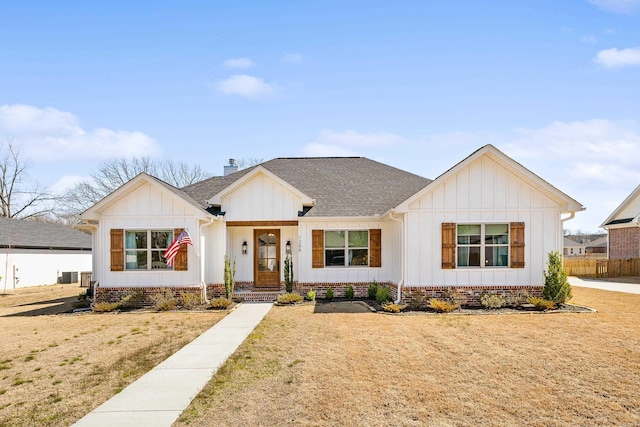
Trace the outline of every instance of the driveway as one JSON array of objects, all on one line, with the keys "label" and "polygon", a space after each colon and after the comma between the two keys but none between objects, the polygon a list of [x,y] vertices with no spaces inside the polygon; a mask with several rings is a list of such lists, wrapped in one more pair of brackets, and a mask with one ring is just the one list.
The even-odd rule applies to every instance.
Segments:
[{"label": "driveway", "polygon": [[596,279],[580,278],[571,276],[567,279],[572,286],[591,288],[600,289],[610,291],[623,292],[627,293],[640,294],[640,285],[637,280],[636,283],[631,283],[625,278],[620,278],[618,282],[616,279]]}]

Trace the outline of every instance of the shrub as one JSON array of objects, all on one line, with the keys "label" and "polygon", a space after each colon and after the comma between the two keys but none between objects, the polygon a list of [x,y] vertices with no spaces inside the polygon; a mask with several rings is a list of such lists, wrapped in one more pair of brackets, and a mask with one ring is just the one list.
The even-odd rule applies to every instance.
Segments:
[{"label": "shrub", "polygon": [[132,309],[141,308],[145,301],[145,295],[143,289],[132,289],[120,300],[120,304],[122,308]]},{"label": "shrub", "polygon": [[216,299],[212,299],[210,302],[210,308],[220,310],[226,309],[234,303],[229,299],[225,298],[218,298]]},{"label": "shrub", "polygon": [[429,307],[429,302],[430,298],[426,296],[420,291],[412,291],[409,297],[408,306],[409,310],[423,310]]},{"label": "shrub", "polygon": [[374,298],[375,300],[376,296],[378,289],[378,285],[376,281],[375,280],[371,282],[368,288],[368,298],[373,300]]},{"label": "shrub", "polygon": [[291,255],[287,255],[285,259],[284,266],[284,275],[285,289],[287,293],[292,293],[293,289],[294,280],[293,269],[293,263]]},{"label": "shrub", "polygon": [[73,305],[74,308],[85,308],[90,307],[90,302],[86,294],[87,293],[80,293],[77,297],[77,301],[74,302]]},{"label": "shrub", "polygon": [[307,293],[305,297],[306,300],[311,301],[315,301],[316,297],[316,292],[311,289],[307,292]]},{"label": "shrub", "polygon": [[385,312],[398,313],[407,307],[406,305],[397,304],[395,303],[390,302],[382,304],[382,307]]},{"label": "shrub", "polygon": [[548,254],[547,271],[544,272],[545,282],[542,294],[543,298],[560,304],[572,298],[572,290],[570,285],[567,280],[567,273],[563,266],[562,255],[557,251],[553,251]]},{"label": "shrub", "polygon": [[180,305],[187,309],[193,309],[201,305],[201,297],[199,293],[193,292],[180,292]]},{"label": "shrub", "polygon": [[429,307],[435,311],[439,313],[446,313],[450,312],[459,307],[459,304],[455,304],[448,301],[433,298],[429,300]]},{"label": "shrub", "polygon": [[98,313],[109,312],[113,311],[119,308],[121,304],[117,303],[101,302],[103,303],[98,303],[93,305],[93,311]]},{"label": "shrub", "polygon": [[168,288],[162,288],[160,294],[151,296],[154,303],[154,309],[157,311],[169,311],[174,310],[177,306],[177,301],[172,290]]},{"label": "shrub", "polygon": [[345,293],[345,297],[349,299],[353,299],[355,294],[353,286],[350,283],[346,288]]},{"label": "shrub", "polygon": [[334,297],[334,293],[332,289],[333,288],[328,288],[325,294],[325,299],[330,300],[332,300]]},{"label": "shrub", "polygon": [[466,297],[457,290],[453,288],[446,288],[442,293],[442,300],[446,301],[453,305],[460,305],[466,301]]},{"label": "shrub", "polygon": [[492,309],[497,309],[505,306],[506,302],[505,298],[502,296],[497,294],[493,294],[483,293],[480,297],[480,301],[481,305],[485,308]]},{"label": "shrub", "polygon": [[301,295],[294,293],[286,293],[278,296],[277,301],[278,303],[283,304],[294,304],[303,300],[303,298]]},{"label": "shrub", "polygon": [[523,305],[528,302],[528,298],[530,297],[529,293],[525,290],[520,290],[516,291],[510,291],[505,297],[505,305],[512,307],[519,307]]},{"label": "shrub", "polygon": [[557,307],[554,301],[547,300],[543,298],[531,297],[528,300],[529,303],[533,305],[539,310],[544,311],[551,310]]},{"label": "shrub", "polygon": [[383,303],[391,300],[390,291],[388,288],[382,287],[378,287],[375,297],[375,299],[378,303],[382,304]]},{"label": "shrub", "polygon": [[226,254],[224,260],[224,275],[225,295],[227,299],[232,299],[233,293],[235,286],[236,264],[235,258],[232,262]]}]

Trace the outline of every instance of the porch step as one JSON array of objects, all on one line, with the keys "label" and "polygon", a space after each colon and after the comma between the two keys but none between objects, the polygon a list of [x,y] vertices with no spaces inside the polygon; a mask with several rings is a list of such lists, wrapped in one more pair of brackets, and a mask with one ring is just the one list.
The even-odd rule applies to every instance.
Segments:
[{"label": "porch step", "polygon": [[284,291],[276,290],[270,291],[266,291],[263,290],[259,291],[237,291],[233,293],[233,300],[240,300],[248,302],[273,302],[277,300],[278,296],[284,293]]}]

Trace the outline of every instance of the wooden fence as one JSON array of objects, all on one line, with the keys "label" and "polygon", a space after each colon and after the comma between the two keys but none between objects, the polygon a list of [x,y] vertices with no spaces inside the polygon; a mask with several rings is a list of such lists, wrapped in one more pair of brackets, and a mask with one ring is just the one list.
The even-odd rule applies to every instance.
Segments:
[{"label": "wooden fence", "polygon": [[640,276],[640,258],[614,260],[588,259],[570,259],[564,258],[564,268],[570,276],[605,278],[609,278],[627,276]]}]

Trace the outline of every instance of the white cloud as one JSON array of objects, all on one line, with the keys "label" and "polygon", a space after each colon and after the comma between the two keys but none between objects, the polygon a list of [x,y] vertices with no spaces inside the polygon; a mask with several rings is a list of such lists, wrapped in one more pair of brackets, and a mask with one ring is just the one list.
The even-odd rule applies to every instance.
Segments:
[{"label": "white cloud", "polygon": [[298,54],[295,54],[289,53],[283,55],[280,61],[286,63],[300,63],[303,59],[302,55]]},{"label": "white cloud", "polygon": [[43,108],[20,104],[0,105],[0,133],[12,139],[20,148],[22,153],[35,161],[46,162],[65,160],[92,159],[96,160],[113,157],[154,156],[159,154],[161,150],[155,139],[141,132],[134,132],[101,128],[86,130],[80,127],[78,118],[74,114],[49,107]]},{"label": "white cloud", "polygon": [[229,68],[233,68],[244,69],[253,67],[255,64],[251,59],[244,57],[238,58],[232,58],[228,59],[223,62],[223,66]]},{"label": "white cloud", "polygon": [[618,13],[629,14],[634,12],[640,9],[640,0],[589,0],[590,3],[594,4],[603,9],[612,12]]},{"label": "white cloud", "polygon": [[216,89],[226,95],[238,95],[254,99],[275,94],[276,91],[274,86],[264,81],[263,79],[248,75],[240,74],[238,75],[233,75],[225,80],[220,81],[215,84]]},{"label": "white cloud", "polygon": [[618,68],[627,66],[640,65],[640,46],[635,48],[628,48],[619,50],[616,48],[607,49],[598,52],[594,62],[609,68]]},{"label": "white cloud", "polygon": [[54,194],[62,194],[66,190],[73,188],[77,184],[81,182],[88,182],[92,180],[92,178],[88,176],[68,175],[59,179],[48,187],[49,191]]},{"label": "white cloud", "polygon": [[594,36],[589,34],[585,34],[581,39],[582,42],[592,44],[597,43],[597,38]]}]

